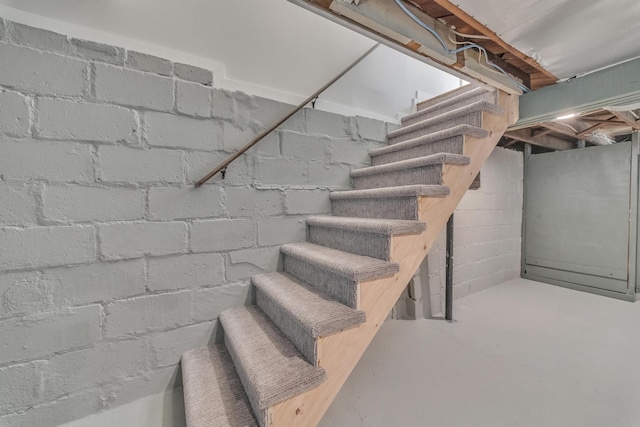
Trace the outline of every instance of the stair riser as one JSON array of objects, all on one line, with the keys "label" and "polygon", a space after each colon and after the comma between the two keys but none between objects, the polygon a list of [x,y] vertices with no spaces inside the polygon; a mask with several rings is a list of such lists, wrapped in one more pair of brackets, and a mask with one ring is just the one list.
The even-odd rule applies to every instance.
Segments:
[{"label": "stair riser", "polygon": [[376,166],[414,158],[428,156],[433,154],[442,153],[463,154],[464,142],[464,137],[461,135],[456,137],[444,139],[442,140],[424,144],[404,150],[389,153],[371,157],[371,162],[372,166]]},{"label": "stair riser", "polygon": [[410,185],[442,185],[442,178],[443,164],[434,164],[420,167],[389,172],[372,175],[362,176],[353,178],[353,187],[357,190]]},{"label": "stair riser", "polygon": [[455,117],[446,118],[444,120],[426,127],[421,128],[395,137],[389,138],[389,143],[394,144],[405,141],[435,132],[447,129],[457,125],[466,124],[477,127],[481,127],[482,123],[482,111],[475,112]]},{"label": "stair riser", "polygon": [[443,114],[472,103],[482,101],[495,102],[495,92],[482,92],[480,94],[457,101],[455,100],[448,100],[427,109],[419,110],[424,113],[415,117],[409,117],[401,120],[402,125],[405,126],[417,123],[424,120]]},{"label": "stair riser", "polygon": [[404,197],[380,199],[356,199],[332,200],[332,211],[335,216],[387,219],[414,220],[418,220],[418,197],[413,196],[411,197]]},{"label": "stair riser", "polygon": [[[246,379],[248,375],[243,368],[243,366],[240,362],[235,350],[233,340],[229,338],[229,334],[225,333],[224,338],[225,345],[232,360],[239,376],[252,408],[257,421],[260,427],[265,427],[268,425],[267,420],[267,409],[261,409],[258,404],[258,399],[251,386]],[[224,330],[224,324],[222,324],[223,328]]]},{"label": "stair riser", "polygon": [[310,364],[317,366],[317,341],[298,323],[292,320],[290,315],[286,312],[266,294],[256,287],[256,303],[279,329],[295,346],[304,356]]},{"label": "stair riser", "polygon": [[284,271],[311,285],[330,296],[339,302],[349,307],[356,309],[358,308],[358,300],[359,288],[358,283],[330,271],[288,255],[284,255]]},{"label": "stair riser", "polygon": [[316,226],[309,226],[308,231],[308,241],[320,245],[356,254],[384,260],[390,260],[390,255],[391,237],[386,234],[380,234],[341,229]]}]

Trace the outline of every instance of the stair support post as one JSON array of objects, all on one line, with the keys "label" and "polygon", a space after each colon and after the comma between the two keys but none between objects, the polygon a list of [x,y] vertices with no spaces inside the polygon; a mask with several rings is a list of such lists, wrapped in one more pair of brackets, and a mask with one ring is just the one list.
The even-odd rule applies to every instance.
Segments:
[{"label": "stair support post", "polygon": [[445,298],[445,319],[451,323],[453,320],[453,266],[454,258],[453,254],[454,248],[454,214],[452,213],[447,222],[446,231],[446,275]]}]

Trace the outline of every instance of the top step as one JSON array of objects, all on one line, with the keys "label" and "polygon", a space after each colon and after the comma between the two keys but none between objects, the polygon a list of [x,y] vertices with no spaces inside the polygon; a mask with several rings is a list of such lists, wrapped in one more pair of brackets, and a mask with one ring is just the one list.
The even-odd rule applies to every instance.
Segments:
[{"label": "top step", "polygon": [[402,118],[401,122],[403,126],[411,125],[426,119],[430,116],[437,116],[456,109],[462,106],[480,101],[486,101],[492,103],[496,103],[497,92],[493,91],[488,91],[483,88],[478,87],[471,90],[464,92],[453,97],[417,111]]},{"label": "top step", "polygon": [[446,101],[451,98],[455,97],[459,95],[472,90],[478,87],[472,84],[468,84],[452,90],[418,103],[417,106],[417,111],[422,110],[430,107],[436,104]]},{"label": "top step", "polygon": [[468,125],[478,127],[482,127],[482,113],[486,112],[497,115],[504,115],[504,109],[494,104],[484,101],[479,101],[455,109],[440,115],[426,119],[414,124],[405,126],[389,132],[387,136],[390,144],[394,144],[422,136],[431,133],[444,130],[459,125]]}]

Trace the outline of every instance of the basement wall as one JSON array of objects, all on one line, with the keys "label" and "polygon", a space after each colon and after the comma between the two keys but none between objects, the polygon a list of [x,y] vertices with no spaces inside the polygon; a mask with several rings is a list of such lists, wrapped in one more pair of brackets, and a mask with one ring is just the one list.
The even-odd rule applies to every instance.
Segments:
[{"label": "basement wall", "polygon": [[[520,277],[521,267],[521,238],[523,195],[523,154],[517,151],[496,147],[481,170],[481,184],[480,189],[466,192],[454,215],[454,268],[453,272],[454,292],[454,300]],[[431,315],[444,314],[446,275],[446,240],[444,229],[422,265],[420,278],[424,289],[428,288],[432,296],[424,301],[431,304]]]},{"label": "basement wall", "polygon": [[384,122],[305,109],[228,168],[226,179],[217,178],[196,191],[192,184],[228,155],[294,107],[271,100],[215,89],[210,71],[106,45],[102,45],[0,20],[0,425],[52,426],[180,385],[179,359],[185,350],[214,341],[216,316],[225,309],[247,302],[250,275],[278,268],[280,243],[305,240],[305,214],[330,213],[329,190],[350,188],[350,170],[368,161],[367,150],[384,145],[387,126]]}]

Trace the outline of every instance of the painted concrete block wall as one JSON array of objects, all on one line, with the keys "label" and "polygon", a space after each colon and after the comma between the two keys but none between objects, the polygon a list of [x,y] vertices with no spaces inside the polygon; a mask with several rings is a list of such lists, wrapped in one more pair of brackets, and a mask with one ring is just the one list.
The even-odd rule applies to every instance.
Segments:
[{"label": "painted concrete block wall", "polygon": [[[464,196],[455,213],[454,228],[454,300],[465,296],[519,277],[521,268],[521,240],[523,185],[523,153],[497,147],[493,152],[481,170],[481,186],[478,190],[468,191]],[[444,311],[444,300],[446,277],[446,242],[444,229],[427,257],[421,271],[421,281],[425,289],[423,293],[423,301],[430,301],[432,315],[438,315]],[[430,290],[430,299],[425,298],[424,293]]]},{"label": "painted concrete block wall", "polygon": [[387,124],[362,117],[347,117],[310,109],[303,110],[276,132],[229,167],[224,181],[219,177],[195,191],[192,184],[224,158],[293,107],[286,104],[214,88],[210,71],[115,47],[81,40],[0,20],[0,425],[53,426],[180,385],[179,358],[183,351],[215,340],[215,321],[221,310],[247,302],[249,276],[278,268],[280,243],[305,240],[304,215],[330,212],[329,190],[350,187],[349,172],[368,160],[367,150],[384,145]]}]

